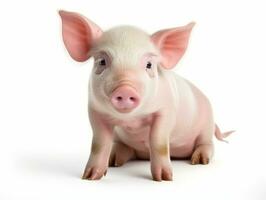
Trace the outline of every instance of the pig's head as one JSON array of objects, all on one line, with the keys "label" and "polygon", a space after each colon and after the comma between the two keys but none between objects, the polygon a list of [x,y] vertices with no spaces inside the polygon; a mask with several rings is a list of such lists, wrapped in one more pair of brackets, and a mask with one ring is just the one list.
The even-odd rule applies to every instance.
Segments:
[{"label": "pig's head", "polygon": [[79,14],[71,12],[61,11],[59,13],[62,19],[62,30],[64,43],[71,57],[75,60],[81,62],[85,61],[91,57],[94,57],[94,65],[91,76],[90,89],[90,100],[103,109],[118,113],[133,113],[152,103],[151,98],[154,97],[158,88],[158,78],[163,69],[170,69],[174,67],[183,55],[187,46],[190,33],[194,24],[194,22],[182,27],[162,30],[150,35],[137,28],[126,26],[117,27],[104,32],[96,24]]}]

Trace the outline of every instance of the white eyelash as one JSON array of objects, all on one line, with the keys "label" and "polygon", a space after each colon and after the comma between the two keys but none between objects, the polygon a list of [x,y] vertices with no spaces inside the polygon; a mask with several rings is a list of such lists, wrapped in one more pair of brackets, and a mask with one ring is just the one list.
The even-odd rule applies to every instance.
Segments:
[{"label": "white eyelash", "polygon": [[95,60],[95,64],[99,64],[101,60],[105,59],[103,58],[98,58]]}]

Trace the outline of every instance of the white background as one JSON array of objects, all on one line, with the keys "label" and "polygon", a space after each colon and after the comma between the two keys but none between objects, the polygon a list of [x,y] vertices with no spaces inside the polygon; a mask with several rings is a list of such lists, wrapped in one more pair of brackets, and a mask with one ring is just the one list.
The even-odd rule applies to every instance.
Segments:
[{"label": "white background", "polygon": [[[266,45],[266,8],[262,1],[224,1],[205,0],[201,1],[171,1],[167,0],[155,1],[117,1],[89,0],[83,1],[74,0],[68,1],[1,1],[0,6],[0,177],[0,200],[19,199],[116,199],[164,198],[173,199],[213,199],[230,200],[247,199],[262,200],[266,199],[265,125],[266,101],[265,91]],[[107,176],[96,182],[85,181],[80,179],[89,155],[91,136],[91,131],[87,115],[88,80],[92,64],[92,61],[81,64],[71,60],[64,47],[61,36],[61,22],[57,12],[58,8],[82,13],[105,29],[122,24],[129,24],[138,26],[151,33],[163,28],[180,26],[194,20],[197,24],[192,33],[188,51],[175,71],[195,83],[210,99],[214,109],[216,120],[222,130],[238,130],[229,139],[230,145],[216,141],[216,153],[213,162],[207,166],[192,166],[186,161],[173,161],[174,182],[152,182],[148,162],[131,162],[120,168],[109,169]]]}]

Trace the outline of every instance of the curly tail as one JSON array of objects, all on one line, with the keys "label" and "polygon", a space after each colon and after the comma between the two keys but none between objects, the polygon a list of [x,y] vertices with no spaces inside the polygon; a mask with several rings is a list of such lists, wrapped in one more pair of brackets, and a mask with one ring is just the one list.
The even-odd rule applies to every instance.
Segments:
[{"label": "curly tail", "polygon": [[218,140],[228,143],[228,141],[223,139],[227,137],[230,135],[234,132],[236,131],[234,130],[223,133],[222,134],[218,126],[217,125],[216,123],[215,125],[215,135]]}]

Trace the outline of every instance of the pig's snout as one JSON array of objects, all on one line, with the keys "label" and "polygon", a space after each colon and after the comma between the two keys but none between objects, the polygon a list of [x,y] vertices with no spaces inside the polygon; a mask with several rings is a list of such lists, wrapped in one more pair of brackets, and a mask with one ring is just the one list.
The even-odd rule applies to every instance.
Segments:
[{"label": "pig's snout", "polygon": [[124,86],[119,86],[119,87],[115,89],[111,95],[111,102],[115,109],[120,112],[125,113],[132,111],[135,108],[139,105],[140,99],[140,98],[136,90],[132,87],[128,85],[122,85]]}]

